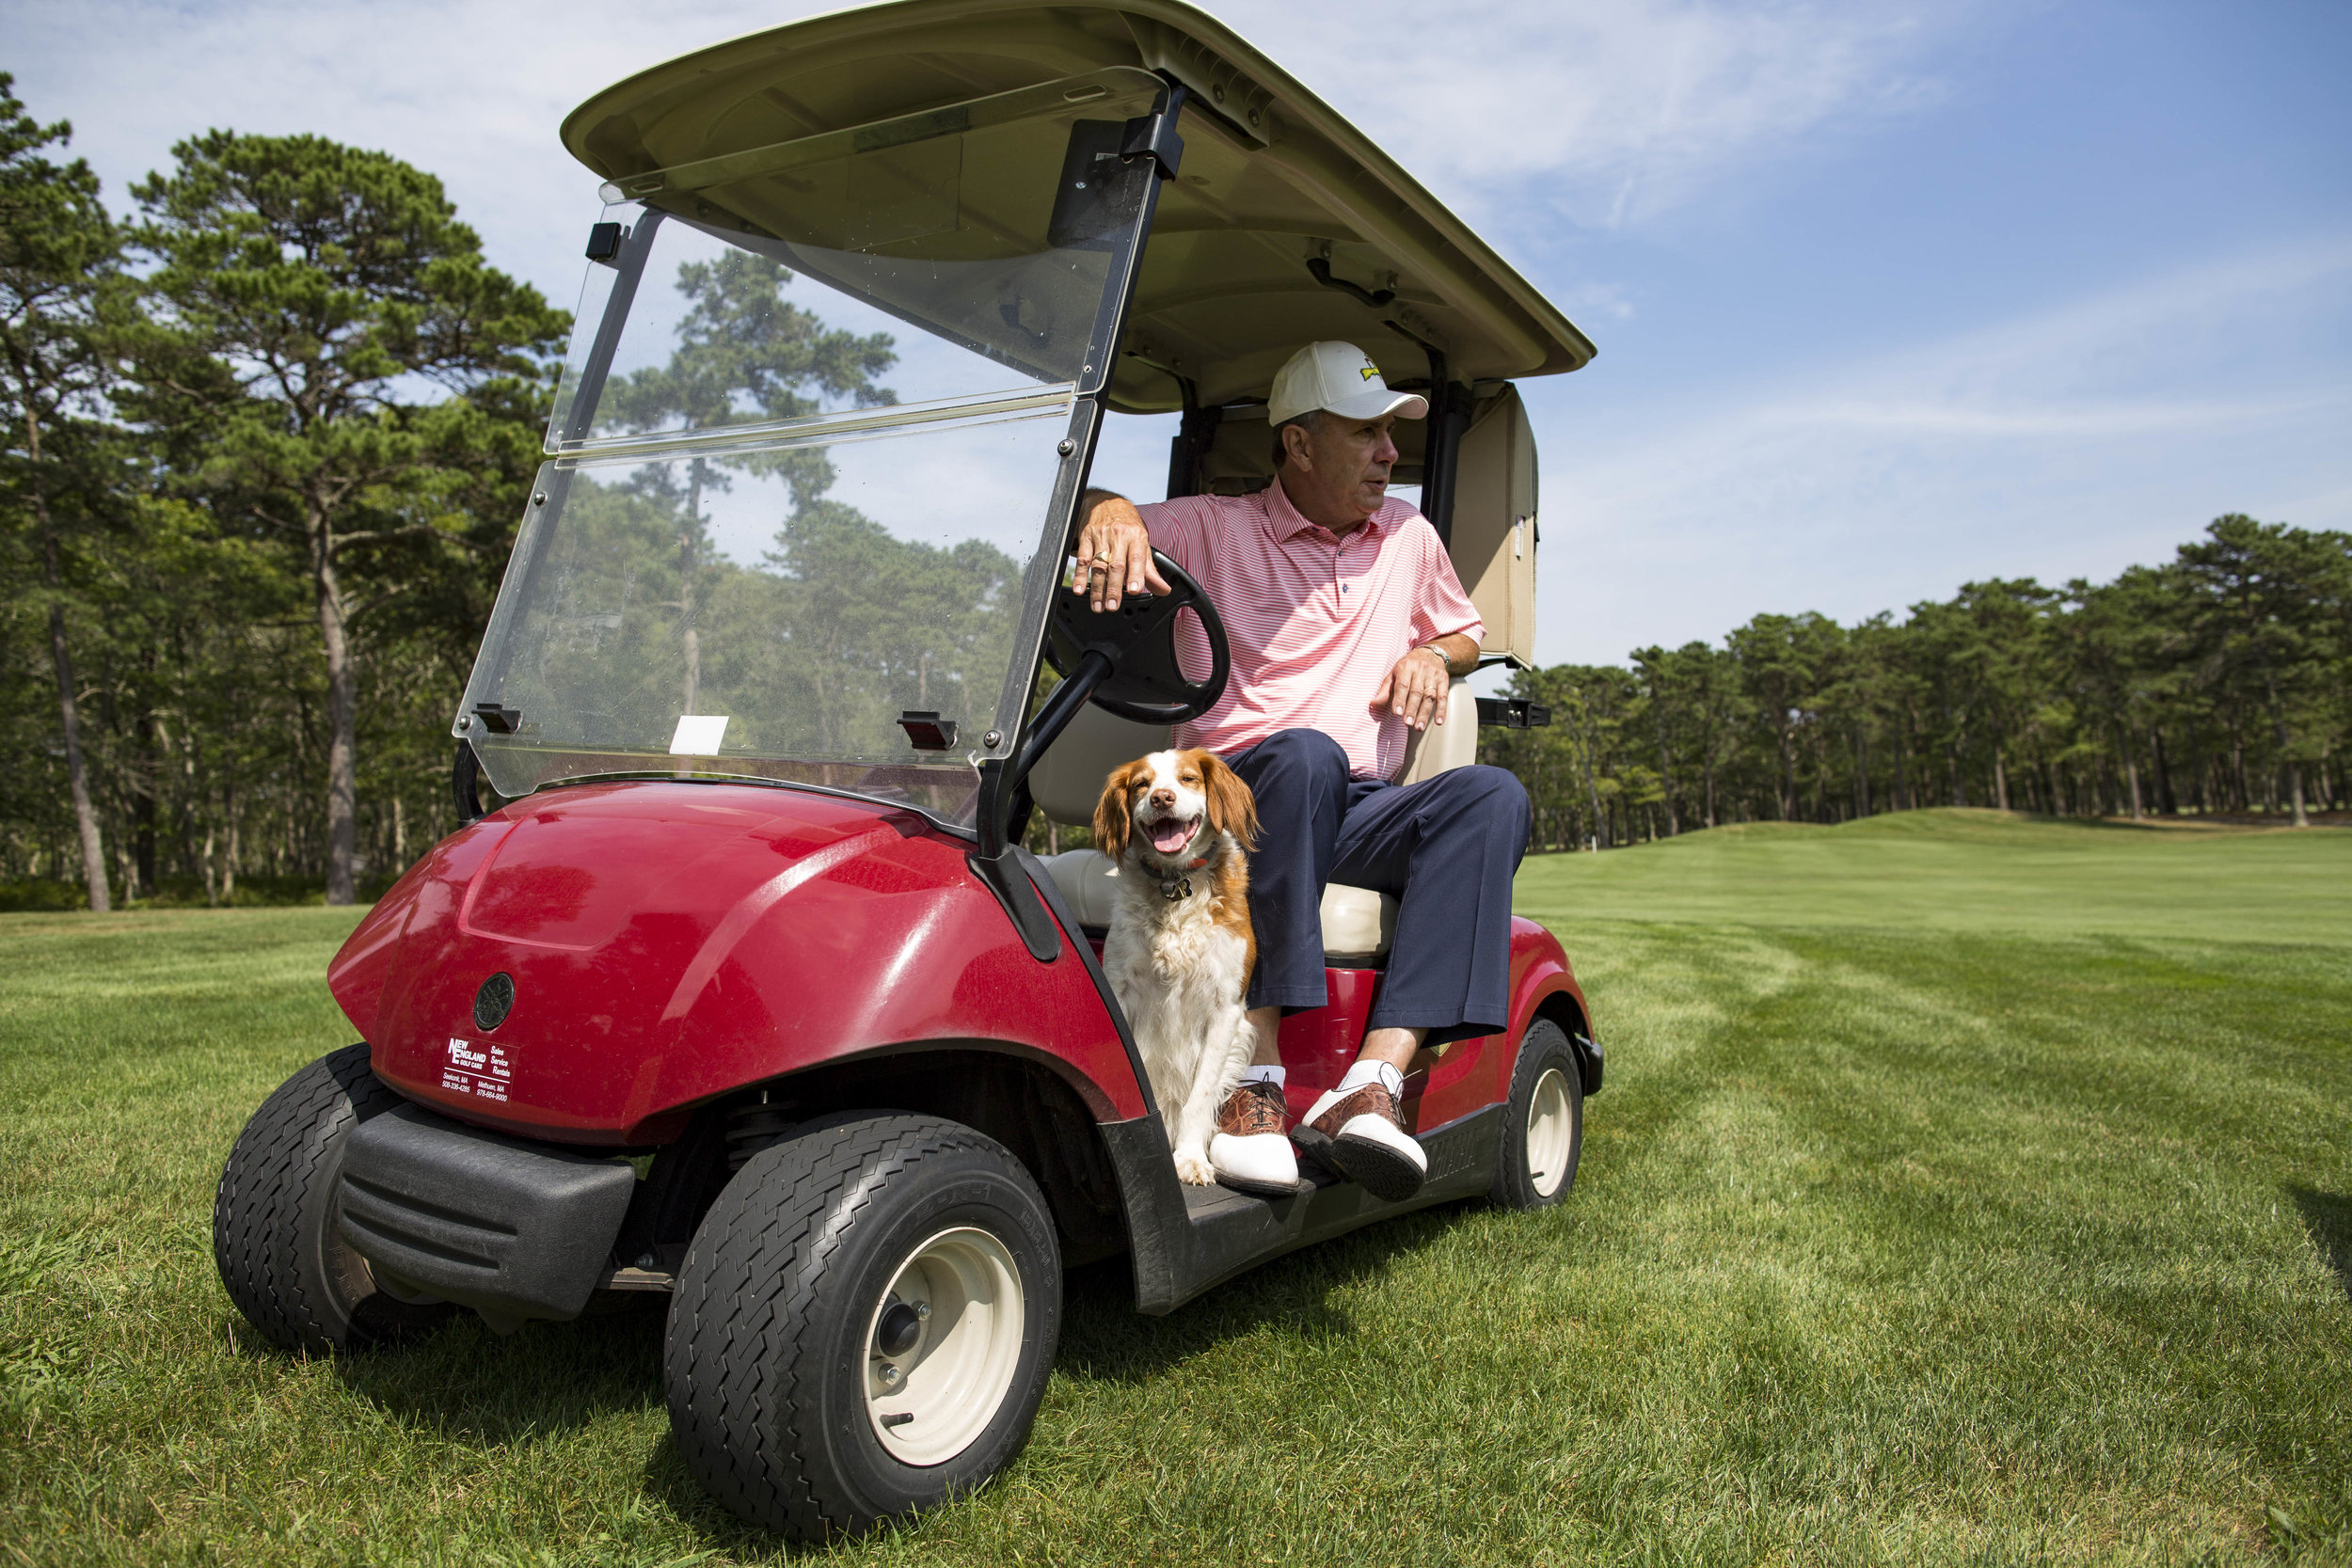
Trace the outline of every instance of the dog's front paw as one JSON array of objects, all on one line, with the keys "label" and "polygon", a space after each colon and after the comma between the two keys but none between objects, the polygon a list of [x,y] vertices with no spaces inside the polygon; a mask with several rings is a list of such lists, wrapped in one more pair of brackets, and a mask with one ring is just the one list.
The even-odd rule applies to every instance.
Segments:
[{"label": "dog's front paw", "polygon": [[1191,1148],[1177,1150],[1174,1157],[1175,1167],[1181,1181],[1190,1184],[1211,1185],[1216,1183],[1216,1172],[1203,1148]]}]

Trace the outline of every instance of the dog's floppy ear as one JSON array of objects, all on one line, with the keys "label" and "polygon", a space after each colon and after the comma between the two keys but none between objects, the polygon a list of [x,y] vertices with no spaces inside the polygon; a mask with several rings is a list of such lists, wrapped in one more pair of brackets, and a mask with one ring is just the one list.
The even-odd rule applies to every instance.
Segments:
[{"label": "dog's floppy ear", "polygon": [[1244,849],[1253,848],[1260,829],[1251,789],[1231,767],[1214,753],[1202,750],[1196,753],[1200,768],[1211,823],[1221,831],[1232,834]]},{"label": "dog's floppy ear", "polygon": [[1095,812],[1092,827],[1096,848],[1115,860],[1122,859],[1127,849],[1133,827],[1132,796],[1143,762],[1139,760],[1122,766],[1109,774]]}]

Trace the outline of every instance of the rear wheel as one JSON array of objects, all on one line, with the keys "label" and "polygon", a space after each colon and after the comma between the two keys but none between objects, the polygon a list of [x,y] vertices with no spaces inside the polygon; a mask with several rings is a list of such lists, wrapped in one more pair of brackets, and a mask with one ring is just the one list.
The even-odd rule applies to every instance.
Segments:
[{"label": "rear wheel", "polygon": [[361,1042],[335,1052],[298,1070],[257,1109],[233,1146],[216,1190],[214,1234],[216,1266],[232,1303],[264,1338],[284,1350],[321,1354],[385,1342],[439,1322],[454,1309],[435,1301],[400,1299],[374,1280],[368,1263],[335,1233],[334,1208],[345,1145],[353,1127],[403,1101],[371,1074],[369,1047]]},{"label": "rear wheel", "polygon": [[977,1488],[1019,1453],[1045,1388],[1059,1325],[1060,1261],[1052,1215],[1026,1172],[1002,1147],[973,1130],[931,1117],[861,1113],[818,1119],[748,1161],[705,1217],[679,1275],[665,1343],[664,1380],[680,1454],[697,1480],[739,1516],[805,1543],[837,1538]]},{"label": "rear wheel", "polygon": [[1554,1022],[1539,1019],[1531,1023],[1522,1037],[1490,1197],[1503,1207],[1522,1210],[1545,1208],[1558,1202],[1571,1189],[1581,1153],[1582,1093],[1580,1069],[1565,1033]]}]

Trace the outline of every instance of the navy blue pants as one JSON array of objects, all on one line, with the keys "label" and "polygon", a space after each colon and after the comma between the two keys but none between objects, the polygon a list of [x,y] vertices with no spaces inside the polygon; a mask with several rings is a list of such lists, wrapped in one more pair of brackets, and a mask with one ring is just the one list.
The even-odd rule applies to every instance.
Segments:
[{"label": "navy blue pants", "polygon": [[1325,886],[1333,881],[1395,895],[1401,902],[1392,944],[1368,1027],[1426,1028],[1430,1045],[1491,1033],[1507,1025],[1511,883],[1529,839],[1532,810],[1522,785],[1510,771],[1482,765],[1457,768],[1407,786],[1351,778],[1347,755],[1335,740],[1317,730],[1284,730],[1227,761],[1253,790],[1262,831],[1249,864],[1249,906],[1259,957],[1246,999],[1248,1007],[1318,1008],[1328,1002],[1318,910]]}]

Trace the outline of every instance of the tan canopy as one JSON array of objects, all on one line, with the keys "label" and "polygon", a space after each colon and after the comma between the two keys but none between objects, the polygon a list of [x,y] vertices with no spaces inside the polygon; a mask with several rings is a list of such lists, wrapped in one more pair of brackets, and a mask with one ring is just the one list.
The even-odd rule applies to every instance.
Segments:
[{"label": "tan canopy", "polygon": [[[594,96],[564,121],[564,142],[588,167],[634,195],[660,184],[652,175],[743,154],[993,98],[1012,106],[1073,78],[1100,82],[1140,70],[1171,75],[1189,89],[1181,179],[1165,187],[1110,397],[1117,407],[1140,413],[1180,406],[1179,375],[1193,381],[1204,404],[1263,398],[1279,364],[1305,341],[1341,338],[1364,347],[1393,383],[1426,375],[1425,341],[1444,351],[1453,380],[1502,380],[1576,370],[1594,355],[1592,343],[1461,222],[1334,111],[1220,24],[1177,0],[1040,5],[1031,0],[900,0],[796,24],[707,48],[638,74]],[[1375,297],[1376,304],[1318,279],[1318,270]]]}]

